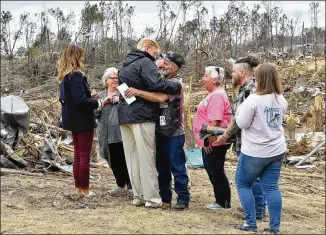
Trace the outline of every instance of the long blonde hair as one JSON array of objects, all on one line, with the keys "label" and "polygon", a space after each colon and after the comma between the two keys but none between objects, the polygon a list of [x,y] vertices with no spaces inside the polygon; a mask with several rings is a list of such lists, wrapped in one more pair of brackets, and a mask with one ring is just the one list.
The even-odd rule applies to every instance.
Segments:
[{"label": "long blonde hair", "polygon": [[58,67],[58,82],[61,83],[65,76],[67,74],[74,71],[81,71],[84,66],[83,62],[84,58],[84,49],[76,45],[70,45],[65,49],[64,53],[58,61],[57,63]]}]

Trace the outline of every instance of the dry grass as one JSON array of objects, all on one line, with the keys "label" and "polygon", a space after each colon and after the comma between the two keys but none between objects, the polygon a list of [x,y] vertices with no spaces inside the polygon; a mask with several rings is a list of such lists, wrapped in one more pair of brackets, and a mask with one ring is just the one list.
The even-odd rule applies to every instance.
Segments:
[{"label": "dry grass", "polygon": [[[114,179],[110,170],[106,168],[92,169],[93,173],[101,173],[101,180],[97,182],[92,182],[91,187],[99,194],[94,198],[84,198],[77,195],[73,189],[72,177],[59,174],[49,174],[49,178],[63,179],[67,181],[60,181],[10,175],[1,177],[1,229],[3,233],[27,233],[38,234],[43,233],[78,234],[139,233],[157,233],[161,234],[174,233],[200,234],[204,233],[217,234],[240,234],[232,226],[243,222],[234,216],[235,208],[240,205],[234,183],[235,161],[226,163],[227,174],[231,183],[232,195],[232,210],[215,212],[207,211],[204,207],[213,201],[213,191],[206,173],[203,169],[189,170],[191,177],[191,196],[190,209],[183,212],[163,212],[159,209],[148,209],[131,206],[131,197],[127,195],[120,197],[113,197],[106,194],[106,190],[114,186]],[[281,229],[282,233],[300,233],[304,234],[319,233],[325,233],[325,179],[314,179],[306,177],[293,177],[285,174],[280,181],[280,185],[283,195],[283,215]],[[268,226],[268,221],[258,223],[259,231]],[[317,169],[317,173],[325,173],[324,165],[321,164]],[[285,167],[283,171],[290,173],[294,169]]]}]

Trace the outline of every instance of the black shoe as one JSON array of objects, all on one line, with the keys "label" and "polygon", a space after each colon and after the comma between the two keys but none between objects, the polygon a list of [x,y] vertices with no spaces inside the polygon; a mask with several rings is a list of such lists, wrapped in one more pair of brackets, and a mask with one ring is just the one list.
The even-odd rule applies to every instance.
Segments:
[{"label": "black shoe", "polygon": [[183,210],[188,209],[188,204],[180,203],[179,202],[175,204],[172,208],[172,210]]},{"label": "black shoe", "polygon": [[257,232],[257,226],[242,225],[238,225],[238,226],[233,227],[237,229],[239,229],[237,230],[252,232]]},{"label": "black shoe", "polygon": [[277,235],[281,234],[279,230],[271,230],[270,228],[266,228],[262,231],[267,232],[271,232],[269,233]]}]

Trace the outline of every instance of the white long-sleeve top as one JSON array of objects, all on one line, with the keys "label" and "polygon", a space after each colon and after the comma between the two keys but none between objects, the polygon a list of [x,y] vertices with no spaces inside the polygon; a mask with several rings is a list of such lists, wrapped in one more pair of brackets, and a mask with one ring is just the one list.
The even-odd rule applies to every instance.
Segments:
[{"label": "white long-sleeve top", "polygon": [[285,152],[286,150],[286,146],[284,134],[284,130],[282,126],[284,114],[287,108],[288,104],[283,95],[273,94],[259,95],[255,94],[251,94],[238,108],[235,116],[237,125],[242,129],[241,135],[242,141],[241,152],[247,155],[254,157],[267,158],[276,156]]}]

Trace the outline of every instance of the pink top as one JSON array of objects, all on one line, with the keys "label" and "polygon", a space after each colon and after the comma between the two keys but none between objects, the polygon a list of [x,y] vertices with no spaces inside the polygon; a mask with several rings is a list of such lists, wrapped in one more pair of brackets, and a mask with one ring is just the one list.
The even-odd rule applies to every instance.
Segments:
[{"label": "pink top", "polygon": [[[199,147],[204,147],[204,141],[199,138],[199,134],[202,124],[210,125],[211,122],[220,120],[221,122],[220,126],[226,126],[230,123],[231,119],[231,107],[226,93],[223,88],[218,88],[209,94],[201,101],[197,107],[197,111],[194,120],[193,126],[196,143]],[[213,146],[218,146],[218,144],[213,144]]]}]

